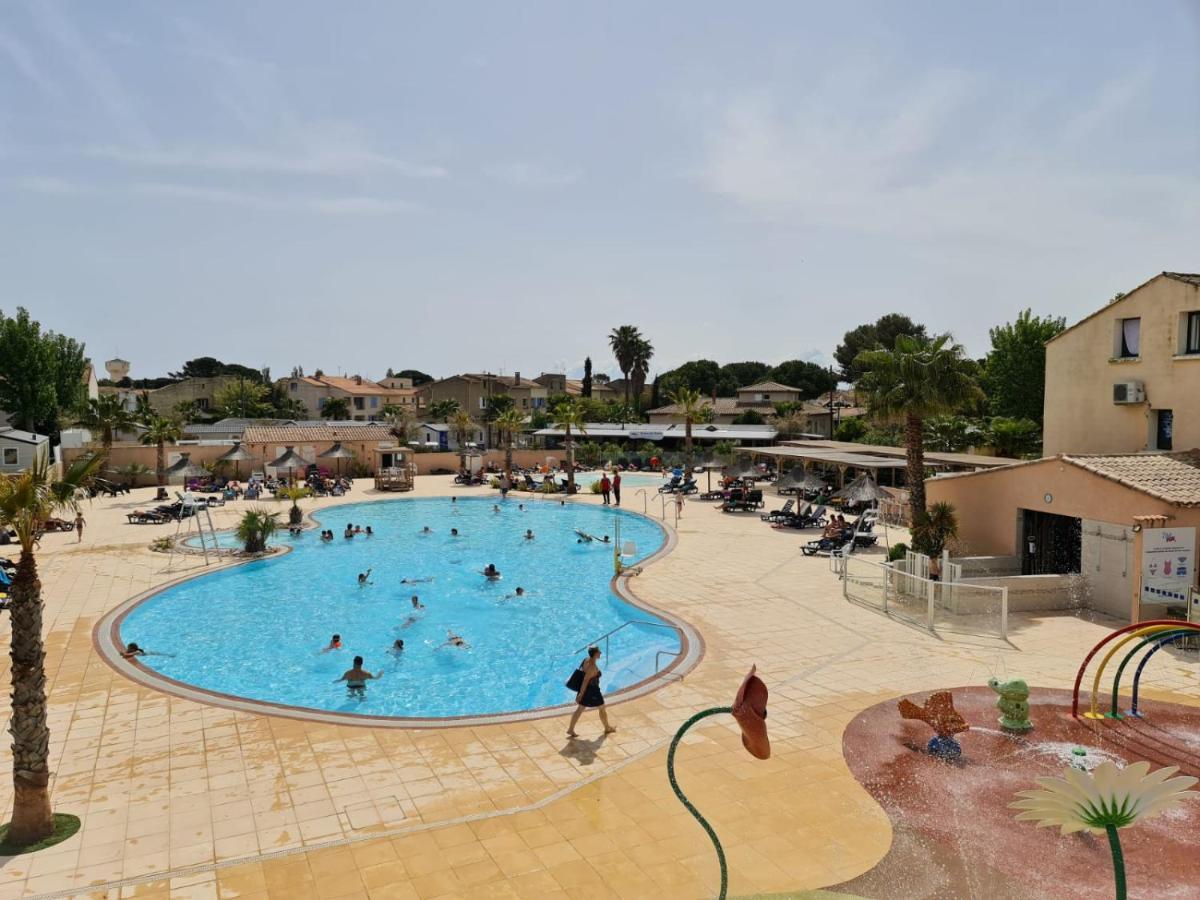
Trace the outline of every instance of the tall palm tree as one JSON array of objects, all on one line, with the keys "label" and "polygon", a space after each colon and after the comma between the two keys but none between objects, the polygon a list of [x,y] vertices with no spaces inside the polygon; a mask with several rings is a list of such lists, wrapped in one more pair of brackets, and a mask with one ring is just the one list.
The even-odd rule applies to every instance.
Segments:
[{"label": "tall palm tree", "polygon": [[437,401],[430,405],[428,413],[433,420],[447,423],[456,413],[460,411],[461,405],[457,399],[451,398]]},{"label": "tall palm tree", "polygon": [[155,445],[157,449],[156,458],[156,471],[157,483],[160,487],[167,484],[165,449],[165,443],[173,443],[181,439],[182,435],[181,427],[175,419],[154,415],[144,422],[146,430],[140,437],[140,442],[145,445]]},{"label": "tall palm tree", "polygon": [[630,376],[632,383],[632,391],[637,409],[642,409],[642,396],[649,370],[649,364],[654,352],[652,344],[647,340],[639,337],[635,345],[631,363]]},{"label": "tall palm tree", "polygon": [[132,413],[133,418],[136,422],[144,424],[151,418],[157,414],[151,403],[148,391],[143,390],[137,396],[135,402],[135,407]]},{"label": "tall palm tree", "polygon": [[467,411],[459,409],[450,416],[448,423],[454,431],[456,443],[459,449],[461,469],[466,469],[466,445],[468,438],[477,428],[477,424]]},{"label": "tall palm tree", "polygon": [[95,398],[90,398],[76,420],[75,424],[100,433],[105,455],[110,453],[115,431],[131,427],[135,423],[135,419],[125,407],[120,395],[107,393]]},{"label": "tall palm tree", "polygon": [[505,464],[504,471],[511,482],[512,472],[513,446],[516,435],[525,428],[525,418],[516,408],[509,408],[498,415],[493,423],[499,432],[505,449]]},{"label": "tall palm tree", "polygon": [[687,387],[683,387],[669,394],[669,400],[678,407],[678,412],[685,418],[685,459],[687,468],[690,474],[693,461],[693,444],[692,427],[694,423],[703,421],[711,407],[709,399],[697,389]]},{"label": "tall palm tree", "polygon": [[43,603],[33,547],[44,522],[59,512],[78,512],[85,485],[100,469],[106,457],[96,454],[78,458],[59,481],[54,481],[49,461],[40,457],[24,472],[12,478],[0,478],[0,526],[15,530],[21,552],[10,590],[12,710],[9,730],[12,736],[14,800],[12,818],[5,841],[16,846],[26,846],[47,837],[54,830],[49,791],[49,737],[42,628]]},{"label": "tall palm tree", "polygon": [[925,512],[924,463],[924,420],[930,416],[948,413],[982,396],[975,379],[977,365],[967,357],[962,346],[953,342],[948,334],[928,339],[898,334],[893,349],[865,350],[854,361],[865,373],[856,387],[867,394],[869,407],[873,415],[883,418],[903,417],[905,426],[906,472],[912,522],[917,523]]},{"label": "tall palm tree", "polygon": [[630,377],[639,343],[643,340],[638,327],[631,325],[624,325],[613,329],[609,336],[609,343],[617,363],[623,374],[625,390],[624,401],[629,404],[630,396]]},{"label": "tall palm tree", "polygon": [[564,430],[564,445],[567,452],[568,462],[568,494],[575,494],[575,448],[573,436],[573,429],[580,434],[586,434],[586,420],[584,406],[575,400],[562,402],[552,410],[552,415],[555,420],[554,428]]}]

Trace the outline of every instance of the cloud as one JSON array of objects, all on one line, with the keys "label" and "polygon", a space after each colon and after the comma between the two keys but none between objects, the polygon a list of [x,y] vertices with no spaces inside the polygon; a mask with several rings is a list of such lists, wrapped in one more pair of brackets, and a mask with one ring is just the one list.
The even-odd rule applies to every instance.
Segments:
[{"label": "cloud", "polygon": [[448,177],[447,170],[439,166],[418,164],[370,150],[350,147],[301,150],[292,152],[263,150],[235,147],[181,147],[152,149],[117,146],[96,146],[85,151],[87,156],[136,167],[242,173],[292,174],[327,176],[346,176],[376,173],[387,173],[404,177],[433,179]]},{"label": "cloud", "polygon": [[56,98],[61,96],[57,85],[41,69],[29,48],[8,32],[0,30],[0,56],[7,56],[14,68],[27,80],[48,96]]},{"label": "cloud", "polygon": [[39,194],[64,197],[96,196],[126,199],[131,194],[149,198],[232,206],[257,210],[299,212],[339,216],[380,215],[412,212],[418,208],[415,204],[397,199],[355,195],[341,196],[307,196],[279,195],[176,182],[137,182],[121,189],[71,181],[53,176],[31,175],[13,179],[10,183],[20,190]]},{"label": "cloud", "polygon": [[514,187],[546,189],[569,186],[579,181],[583,174],[581,170],[558,167],[530,161],[516,161],[485,166],[484,171],[489,177]]},{"label": "cloud", "polygon": [[1081,151],[1080,138],[1109,127],[1151,86],[1144,73],[1102,88],[1088,101],[1066,96],[1057,98],[1069,115],[1052,108],[1048,128],[1046,104],[1035,111],[987,84],[953,71],[909,81],[877,68],[847,83],[835,77],[792,95],[781,89],[763,89],[724,98],[702,128],[703,153],[691,175],[699,186],[756,219],[810,227],[839,229],[906,240],[1000,241],[1014,247],[1075,247],[1102,237],[1127,239],[1164,228],[1195,227],[1200,206],[1200,186],[1168,171],[1138,171],[1138,161],[1111,166],[1096,154]]}]

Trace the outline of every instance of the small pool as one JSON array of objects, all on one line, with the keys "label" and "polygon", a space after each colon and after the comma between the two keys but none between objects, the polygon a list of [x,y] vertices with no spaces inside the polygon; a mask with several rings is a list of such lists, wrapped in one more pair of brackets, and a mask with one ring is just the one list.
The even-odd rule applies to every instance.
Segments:
[{"label": "small pool", "polygon": [[[333,543],[321,543],[317,528],[293,537],[283,530],[273,542],[292,546],[292,553],[226,569],[170,587],[128,610],[118,627],[122,642],[134,641],[153,652],[140,661],[165,677],[208,691],[277,704],[369,716],[436,718],[497,714],[560,705],[573,700],[563,684],[581,657],[577,649],[628,622],[611,640],[609,657],[601,660],[604,691],[611,692],[647,679],[681,650],[678,631],[657,616],[626,603],[611,591],[613,545],[578,543],[575,530],[613,535],[619,518],[622,542],[633,541],[639,560],[658,550],[664,538],[661,528],[641,516],[593,505],[524,500],[515,494],[494,513],[495,498],[403,499],[338,506],[321,512],[321,525],[338,535]],[[344,685],[334,684],[357,654],[365,657],[367,669],[385,674],[368,685],[365,698],[350,697]],[[341,538],[347,522],[373,526],[375,537]],[[465,638],[470,649],[445,646],[449,630]],[[344,650],[322,653],[334,632],[341,634]],[[504,577],[490,582],[479,571],[493,562]],[[370,585],[359,588],[356,575],[370,569]],[[389,652],[396,637],[406,642],[402,653]],[[416,593],[425,609],[413,611],[410,599]],[[219,539],[235,547],[231,532],[222,532]],[[512,596],[520,585],[526,596]]]}]

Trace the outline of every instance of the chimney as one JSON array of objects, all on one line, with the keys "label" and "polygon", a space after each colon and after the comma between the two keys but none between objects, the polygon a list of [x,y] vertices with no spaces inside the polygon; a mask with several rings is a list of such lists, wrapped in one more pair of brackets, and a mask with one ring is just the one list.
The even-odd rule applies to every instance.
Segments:
[{"label": "chimney", "polygon": [[521,375],[519,371],[515,371],[514,374],[514,386],[521,386]]},{"label": "chimney", "polygon": [[362,382],[362,376],[357,374],[354,378],[356,384],[361,386]]}]

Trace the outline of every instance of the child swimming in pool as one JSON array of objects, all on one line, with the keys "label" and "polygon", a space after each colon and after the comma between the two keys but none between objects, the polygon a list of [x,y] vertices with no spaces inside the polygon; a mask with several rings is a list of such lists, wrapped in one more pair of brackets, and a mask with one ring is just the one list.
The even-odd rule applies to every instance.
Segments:
[{"label": "child swimming in pool", "polygon": [[493,563],[489,563],[481,573],[486,578],[489,580],[499,580],[502,576],[500,572]]},{"label": "child swimming in pool", "polygon": [[357,581],[358,581],[358,586],[361,587],[374,584],[368,580],[373,569],[369,568],[366,573],[359,573]]},{"label": "child swimming in pool", "polygon": [[456,634],[451,630],[447,631],[448,638],[438,649],[442,647],[449,646],[461,649],[470,649],[470,645],[460,636]]}]

